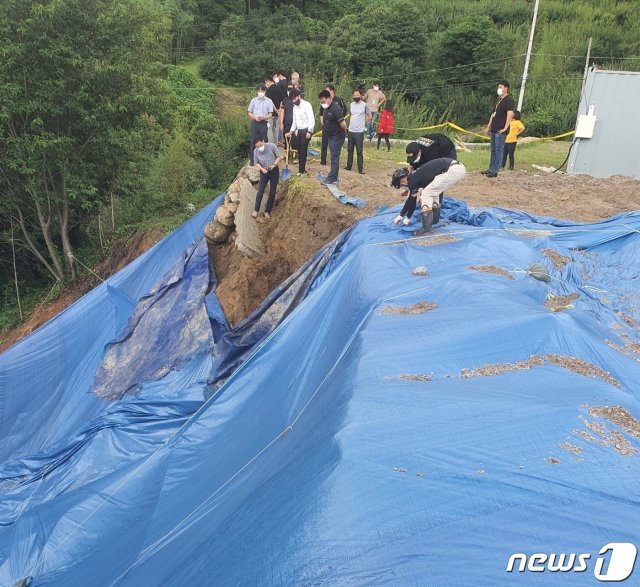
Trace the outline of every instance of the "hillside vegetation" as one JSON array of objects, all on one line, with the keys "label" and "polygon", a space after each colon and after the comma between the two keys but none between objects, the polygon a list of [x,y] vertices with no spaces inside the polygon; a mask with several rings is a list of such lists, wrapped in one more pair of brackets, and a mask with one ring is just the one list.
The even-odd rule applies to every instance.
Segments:
[{"label": "hillside vegetation", "polygon": [[[496,81],[507,76],[517,95],[534,3],[524,0],[218,0],[5,0],[0,8],[0,330],[21,321],[29,310],[90,271],[116,244],[144,227],[171,229],[225,188],[247,153],[247,123],[242,104],[265,74],[277,68],[300,71],[311,98],[325,81],[333,81],[344,96],[357,82],[380,79],[383,90],[397,101],[397,127],[411,128],[450,119],[464,125],[483,125],[494,100]],[[542,0],[523,115],[530,135],[549,135],[573,128],[588,38],[593,37],[592,62],[610,69],[636,69],[640,62],[640,21],[635,0]]]},{"label": "hillside vegetation", "polygon": [[[201,70],[208,79],[228,84],[254,84],[265,72],[280,67],[327,80],[348,79],[353,87],[360,80],[381,80],[382,89],[421,105],[431,116],[427,122],[435,122],[446,112],[461,124],[486,123],[497,80],[505,77],[512,82],[512,94],[517,94],[522,75],[534,4],[526,0],[327,0],[284,2],[273,1],[223,2],[229,14],[212,22],[202,9],[181,31],[192,40],[193,48],[183,45],[184,54],[205,53],[206,60]],[[524,109],[528,130],[532,135],[555,134],[571,129],[574,123],[589,37],[593,37],[591,62],[602,68],[635,70],[640,64],[640,20],[637,3],[632,0],[541,0]]]}]

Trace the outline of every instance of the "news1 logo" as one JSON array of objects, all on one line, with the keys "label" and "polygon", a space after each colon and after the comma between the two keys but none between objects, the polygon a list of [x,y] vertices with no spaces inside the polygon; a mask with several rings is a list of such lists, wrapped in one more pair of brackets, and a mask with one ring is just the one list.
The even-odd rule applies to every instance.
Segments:
[{"label": "news1 logo", "polygon": [[[529,555],[522,553],[516,553],[510,556],[506,569],[507,572],[526,572],[539,573],[544,572],[559,573],[583,573],[589,569],[592,558],[592,553],[549,553],[536,553]],[[623,581],[630,577],[633,572],[637,556],[637,547],[630,543],[607,543],[600,550],[593,566],[594,577],[603,582],[618,582]]]}]

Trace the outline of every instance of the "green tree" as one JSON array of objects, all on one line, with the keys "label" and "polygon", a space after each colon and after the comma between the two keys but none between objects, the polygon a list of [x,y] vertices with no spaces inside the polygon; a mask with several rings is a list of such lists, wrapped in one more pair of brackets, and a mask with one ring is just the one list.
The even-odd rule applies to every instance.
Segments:
[{"label": "green tree", "polygon": [[56,280],[76,276],[72,229],[87,219],[93,208],[105,198],[111,184],[126,165],[126,133],[138,124],[140,116],[161,98],[161,87],[155,82],[159,75],[159,58],[164,52],[167,24],[157,4],[149,0],[5,0],[0,7],[0,46],[4,55],[0,71],[0,157],[3,162],[0,184],[4,214],[11,214],[19,225],[23,243]]},{"label": "green tree", "polygon": [[408,0],[371,0],[361,12],[346,15],[335,22],[328,39],[328,45],[342,48],[347,54],[351,71],[355,77],[382,77],[386,74],[407,74],[416,69],[416,63],[421,70],[425,59],[424,47],[426,39],[422,15],[415,3]]}]

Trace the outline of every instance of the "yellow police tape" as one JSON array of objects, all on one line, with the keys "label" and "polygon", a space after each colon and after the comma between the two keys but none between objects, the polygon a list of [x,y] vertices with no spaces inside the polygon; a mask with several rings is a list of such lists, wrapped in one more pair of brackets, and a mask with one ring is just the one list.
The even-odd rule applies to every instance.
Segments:
[{"label": "yellow police tape", "polygon": [[[459,132],[478,137],[486,141],[491,140],[488,136],[470,131],[467,130],[452,122],[447,121],[447,122],[435,125],[425,127],[409,128],[395,127],[395,130],[414,131],[422,131],[433,130],[448,127]],[[576,132],[573,130],[558,135],[547,137],[532,137],[528,139],[529,141],[538,140],[554,140],[567,137],[572,135]],[[316,137],[323,135],[321,130],[312,135]]]}]

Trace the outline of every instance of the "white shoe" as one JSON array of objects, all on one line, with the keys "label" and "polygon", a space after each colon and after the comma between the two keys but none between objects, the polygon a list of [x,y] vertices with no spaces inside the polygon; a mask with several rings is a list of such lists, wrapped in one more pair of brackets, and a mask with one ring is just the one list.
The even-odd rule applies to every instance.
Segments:
[{"label": "white shoe", "polygon": [[396,225],[400,224],[404,217],[400,215],[399,215],[393,220],[393,224]]},{"label": "white shoe", "polygon": [[409,226],[411,222],[411,218],[407,217],[405,217],[403,221],[403,225],[405,226]]}]

